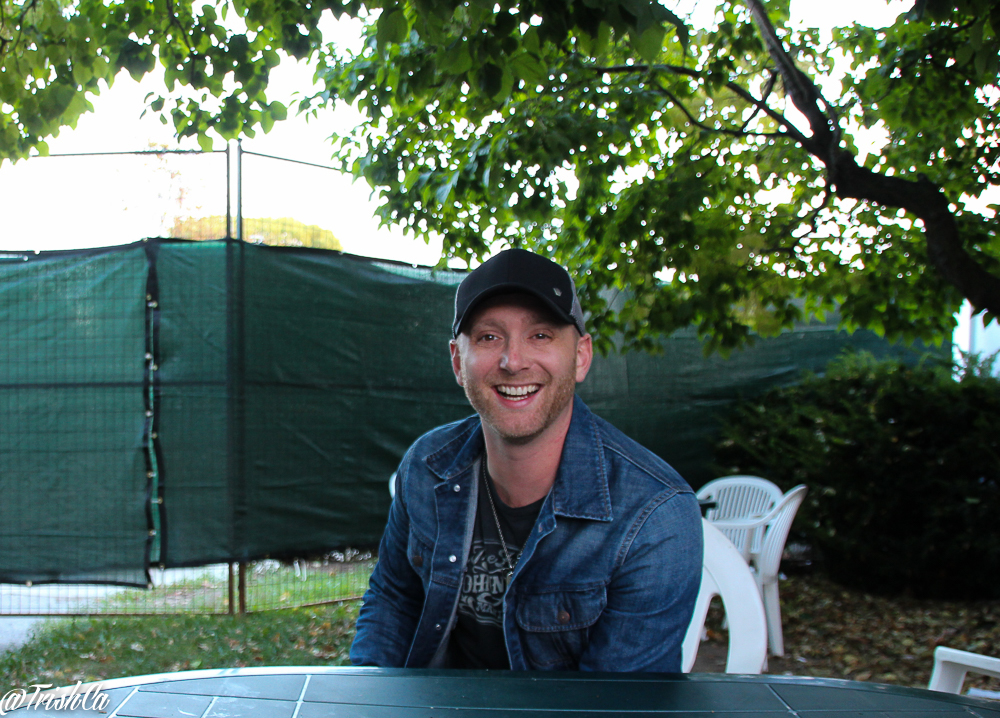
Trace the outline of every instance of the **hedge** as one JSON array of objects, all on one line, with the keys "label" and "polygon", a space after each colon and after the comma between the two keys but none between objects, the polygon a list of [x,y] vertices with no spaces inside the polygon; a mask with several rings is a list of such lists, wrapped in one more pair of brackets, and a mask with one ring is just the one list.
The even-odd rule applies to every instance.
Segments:
[{"label": "hedge", "polygon": [[804,482],[810,489],[794,529],[817,549],[829,575],[840,584],[879,593],[944,598],[1000,598],[1000,380],[989,376],[987,367],[972,362],[957,380],[955,368],[929,362],[914,366],[861,354],[838,359],[823,376],[808,376],[800,383],[739,402],[725,424],[716,455],[720,473],[747,473],[766,477],[785,489]]}]

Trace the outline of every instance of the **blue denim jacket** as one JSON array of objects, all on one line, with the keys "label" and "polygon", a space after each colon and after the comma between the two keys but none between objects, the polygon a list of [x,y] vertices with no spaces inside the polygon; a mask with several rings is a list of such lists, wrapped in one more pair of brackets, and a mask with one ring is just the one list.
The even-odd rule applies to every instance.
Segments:
[{"label": "blue denim jacket", "polygon": [[[542,507],[505,596],[503,627],[511,668],[516,670],[559,669],[680,672],[682,643],[700,584],[703,556],[700,514],[693,491],[669,465],[598,417],[577,396],[556,480]],[[434,430],[417,440],[406,454],[397,473],[396,492],[379,550],[379,558],[360,612],[350,658],[355,665],[426,667],[441,665],[456,610],[477,508],[476,470],[484,445],[480,420],[475,416]]]}]

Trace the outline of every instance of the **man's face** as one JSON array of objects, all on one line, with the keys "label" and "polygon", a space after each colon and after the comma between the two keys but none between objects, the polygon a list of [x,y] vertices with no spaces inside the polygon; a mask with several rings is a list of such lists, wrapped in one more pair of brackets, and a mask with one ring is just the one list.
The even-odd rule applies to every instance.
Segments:
[{"label": "man's face", "polygon": [[591,335],[580,336],[575,328],[556,319],[542,303],[528,294],[501,295],[484,301],[476,310],[457,339],[451,342],[453,368],[456,378],[487,429],[492,429],[501,439],[521,444],[528,443],[554,426],[568,426],[576,384],[586,377],[592,358]]}]

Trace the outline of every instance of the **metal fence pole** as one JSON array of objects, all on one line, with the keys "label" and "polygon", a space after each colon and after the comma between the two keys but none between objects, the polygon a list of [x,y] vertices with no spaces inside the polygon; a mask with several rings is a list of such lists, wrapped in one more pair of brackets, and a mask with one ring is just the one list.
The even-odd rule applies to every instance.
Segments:
[{"label": "metal fence pole", "polygon": [[246,584],[246,564],[244,561],[240,561],[238,565],[239,569],[239,615],[244,615],[247,613],[246,598],[247,589]]},{"label": "metal fence pole", "polygon": [[235,581],[236,567],[234,563],[229,563],[227,575],[228,577],[228,613],[231,615],[235,615],[236,611],[236,592]]}]

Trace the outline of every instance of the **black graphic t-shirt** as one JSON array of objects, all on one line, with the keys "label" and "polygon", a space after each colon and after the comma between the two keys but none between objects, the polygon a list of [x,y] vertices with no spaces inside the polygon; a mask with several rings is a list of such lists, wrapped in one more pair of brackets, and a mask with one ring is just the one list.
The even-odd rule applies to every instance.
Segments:
[{"label": "black graphic t-shirt", "polygon": [[503,601],[507,586],[508,566],[491,508],[487,491],[491,492],[504,539],[512,564],[516,565],[521,550],[532,529],[544,499],[522,507],[512,508],[503,503],[492,489],[492,481],[484,480],[480,471],[479,497],[471,547],[465,570],[457,611],[457,621],[449,640],[447,664],[453,668],[499,668],[506,669],[510,667],[503,634]]}]

